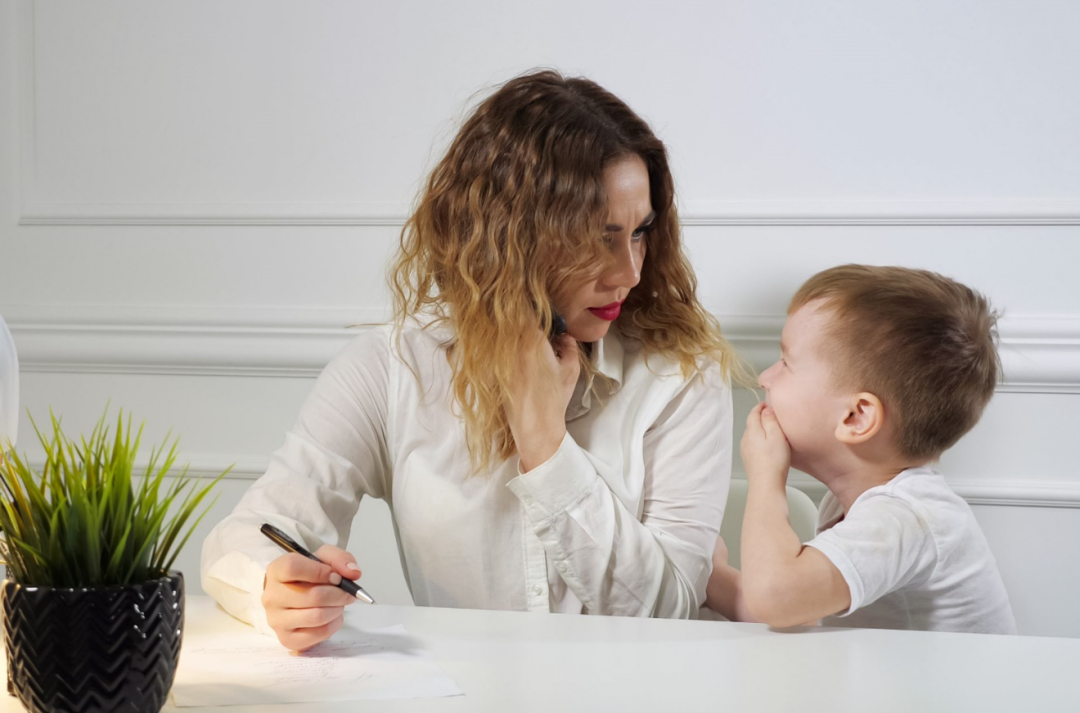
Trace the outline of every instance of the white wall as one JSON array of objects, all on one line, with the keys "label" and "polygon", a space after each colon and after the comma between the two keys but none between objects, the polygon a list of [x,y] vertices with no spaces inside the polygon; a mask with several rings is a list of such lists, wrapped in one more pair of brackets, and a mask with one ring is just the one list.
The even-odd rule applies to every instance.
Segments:
[{"label": "white wall", "polygon": [[[147,420],[151,437],[175,427],[196,470],[213,472],[237,462],[212,517],[228,511],[277,447],[318,371],[351,333],[343,326],[386,316],[383,268],[419,182],[479,90],[541,64],[590,76],[629,101],[669,144],[701,294],[735,342],[760,368],[774,358],[786,300],[817,269],[843,262],[898,264],[936,269],[984,290],[1002,309],[1006,380],[980,425],[944,459],[943,467],[959,492],[972,502],[998,557],[1024,633],[1080,636],[1080,559],[1070,555],[1080,530],[1080,328],[1080,96],[1073,89],[1080,60],[1080,6],[1066,2],[797,2],[637,3],[357,2],[0,2],[0,311],[12,327],[23,364],[23,404],[42,415],[51,404],[74,430],[92,422],[108,399]],[[352,539],[371,589],[382,602],[407,602],[385,506],[365,502]],[[189,575],[197,571],[197,546],[182,557]],[[796,485],[820,495],[815,483],[796,475]],[[22,445],[34,452],[24,420]]]}]

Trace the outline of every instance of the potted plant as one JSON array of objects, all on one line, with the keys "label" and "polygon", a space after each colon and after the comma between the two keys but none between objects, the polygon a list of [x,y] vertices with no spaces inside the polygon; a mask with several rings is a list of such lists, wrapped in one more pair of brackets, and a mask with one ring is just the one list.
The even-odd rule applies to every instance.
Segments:
[{"label": "potted plant", "polygon": [[225,473],[205,484],[188,476],[186,468],[170,476],[176,460],[178,440],[153,448],[143,477],[135,476],[135,462],[143,427],[133,436],[130,416],[125,426],[122,411],[111,435],[104,415],[89,436],[75,441],[64,435],[59,419],[52,415],[52,434],[48,438],[33,424],[46,457],[40,474],[30,467],[26,458],[0,448],[0,552],[9,572],[0,592],[9,689],[30,712],[101,711],[157,712],[164,706],[178,662],[184,617],[184,586],[182,573],[170,571],[176,556],[212,503],[195,514],[211,489]]}]

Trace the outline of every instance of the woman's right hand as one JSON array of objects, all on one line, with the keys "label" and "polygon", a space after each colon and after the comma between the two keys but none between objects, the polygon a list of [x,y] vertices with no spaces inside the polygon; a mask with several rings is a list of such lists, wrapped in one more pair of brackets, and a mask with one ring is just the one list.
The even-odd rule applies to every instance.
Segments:
[{"label": "woman's right hand", "polygon": [[505,406],[507,421],[514,439],[522,472],[528,472],[553,456],[560,446],[566,434],[566,412],[580,374],[579,345],[570,334],[562,334],[553,345],[542,330],[538,330],[524,339],[510,399]]},{"label": "woman's right hand", "polygon": [[356,601],[355,597],[335,586],[343,578],[356,580],[361,573],[353,556],[341,548],[323,544],[314,554],[322,563],[295,553],[285,554],[268,564],[261,601],[269,624],[284,647],[298,651],[306,649],[332,636],[343,624],[344,607]]}]

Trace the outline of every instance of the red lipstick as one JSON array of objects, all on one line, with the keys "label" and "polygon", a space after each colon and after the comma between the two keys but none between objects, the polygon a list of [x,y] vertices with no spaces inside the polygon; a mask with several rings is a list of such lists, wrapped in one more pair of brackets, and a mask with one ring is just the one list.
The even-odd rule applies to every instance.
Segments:
[{"label": "red lipstick", "polygon": [[590,312],[599,318],[608,321],[614,321],[620,314],[622,302],[614,302],[603,307],[591,308],[587,308]]}]

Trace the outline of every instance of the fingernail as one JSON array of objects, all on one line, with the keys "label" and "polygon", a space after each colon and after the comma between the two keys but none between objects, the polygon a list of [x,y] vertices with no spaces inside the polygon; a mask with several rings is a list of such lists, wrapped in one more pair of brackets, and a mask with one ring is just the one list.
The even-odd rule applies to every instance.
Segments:
[{"label": "fingernail", "polygon": [[342,581],[341,575],[335,572],[332,572],[329,577],[330,583],[336,586]]},{"label": "fingernail", "polygon": [[346,564],[347,569],[359,572],[360,570],[356,563],[350,562]]}]

